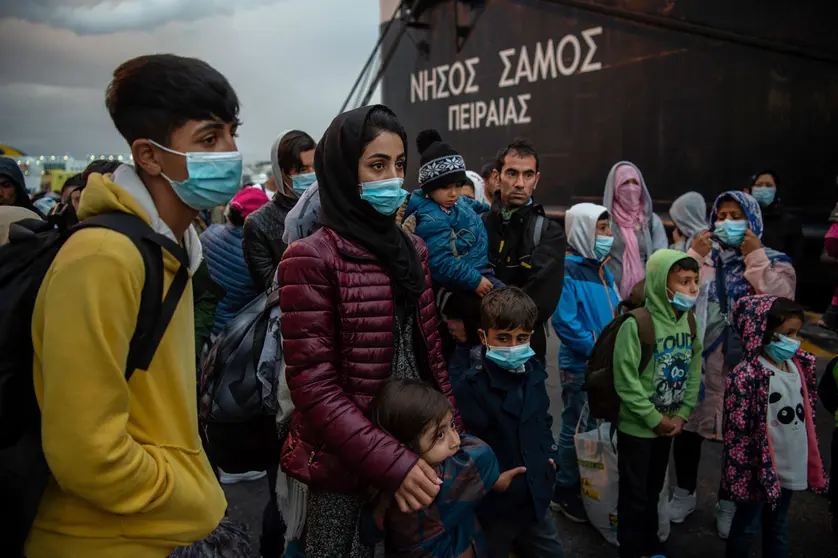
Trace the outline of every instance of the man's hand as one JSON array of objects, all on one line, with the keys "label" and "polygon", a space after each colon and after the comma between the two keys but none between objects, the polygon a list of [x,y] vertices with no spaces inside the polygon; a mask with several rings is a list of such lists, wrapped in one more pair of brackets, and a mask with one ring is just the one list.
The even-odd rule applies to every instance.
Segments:
[{"label": "man's hand", "polygon": [[549,460],[548,460],[551,466],[553,467],[554,471],[557,470],[557,466],[555,462],[551,457]]},{"label": "man's hand", "polygon": [[745,231],[745,236],[742,244],[740,248],[745,257],[751,253],[763,248],[763,245],[759,238],[758,238],[750,228]]},{"label": "man's hand", "polygon": [[671,419],[671,421],[674,427],[669,436],[673,437],[677,436],[681,434],[686,423],[684,419],[676,416]]},{"label": "man's hand", "polygon": [[446,323],[449,332],[456,342],[465,343],[467,340],[467,336],[465,326],[463,320],[448,320]]},{"label": "man's hand", "polygon": [[493,289],[493,285],[486,277],[482,277],[481,281],[479,285],[475,291],[477,295],[482,298],[486,296]]},{"label": "man's hand", "polygon": [[661,422],[653,429],[659,436],[666,437],[671,437],[673,431],[675,427],[673,420],[663,415]]},{"label": "man's hand", "polygon": [[494,492],[505,492],[509,487],[513,479],[520,474],[525,474],[527,470],[526,467],[518,467],[501,473],[493,488]]},{"label": "man's hand", "polygon": [[704,230],[694,237],[691,247],[697,254],[704,258],[712,251],[712,233],[708,230]]},{"label": "man's hand", "polygon": [[404,513],[416,512],[426,508],[431,504],[439,492],[442,483],[434,469],[423,460],[421,458],[408,473],[394,496],[400,510]]}]

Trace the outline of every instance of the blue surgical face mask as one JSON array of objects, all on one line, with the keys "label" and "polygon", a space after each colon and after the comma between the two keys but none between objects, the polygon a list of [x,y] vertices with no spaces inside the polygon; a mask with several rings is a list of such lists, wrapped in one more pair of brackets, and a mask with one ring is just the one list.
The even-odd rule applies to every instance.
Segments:
[{"label": "blue surgical face mask", "polygon": [[403,182],[403,178],[391,178],[362,184],[360,198],[369,203],[375,210],[384,215],[393,215],[399,208],[409,193],[402,188]]},{"label": "blue surgical face mask", "polygon": [[204,210],[227,204],[241,188],[242,166],[242,156],[240,152],[194,152],[182,153],[168,148],[150,140],[148,141],[165,151],[186,157],[188,177],[185,181],[179,182],[171,179],[165,174],[161,174],[171,185],[175,193],[186,205],[196,210]]},{"label": "blue surgical face mask", "polygon": [[515,371],[519,369],[536,354],[531,348],[529,343],[522,344],[510,347],[494,347],[487,345],[486,357],[502,368],[509,371]]},{"label": "blue surgical face mask", "polygon": [[770,206],[775,201],[776,195],[776,188],[764,187],[753,187],[751,193],[751,194],[762,207]]},{"label": "blue surgical face mask", "polygon": [[714,231],[717,237],[725,244],[732,247],[739,247],[743,243],[745,234],[749,227],[748,221],[744,220],[725,220],[716,222]]},{"label": "blue surgical face mask", "polygon": [[801,344],[800,340],[789,337],[781,334],[777,334],[774,340],[769,343],[765,346],[765,351],[775,362],[780,363],[792,359],[799,349]]},{"label": "blue surgical face mask", "polygon": [[302,196],[316,180],[316,175],[313,171],[309,173],[299,174],[292,176],[292,189],[298,196]]},{"label": "blue surgical face mask", "polygon": [[691,296],[681,292],[674,292],[671,302],[674,308],[679,311],[686,312],[690,310],[695,306],[697,298],[696,296]]},{"label": "blue surgical face mask", "polygon": [[614,236],[609,236],[597,235],[595,240],[594,253],[597,259],[604,260],[610,253],[614,240]]}]

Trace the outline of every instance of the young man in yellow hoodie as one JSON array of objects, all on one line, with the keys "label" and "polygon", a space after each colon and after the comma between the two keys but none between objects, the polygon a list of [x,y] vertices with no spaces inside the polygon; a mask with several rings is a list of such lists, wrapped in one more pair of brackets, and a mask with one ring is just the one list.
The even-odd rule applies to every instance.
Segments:
[{"label": "young man in yellow hoodie", "polygon": [[[157,232],[179,243],[187,255],[190,279],[147,370],[138,370],[126,381],[128,350],[137,320],[146,270],[140,253],[128,237],[107,229],[89,228],[76,232],[61,249],[42,283],[33,313],[34,383],[42,418],[43,449],[52,474],[26,545],[27,558],[98,557],[143,558],[168,556],[173,549],[205,538],[219,523],[227,506],[224,496],[202,448],[197,425],[193,300],[191,276],[201,262],[201,245],[191,224],[199,210],[227,203],[240,187],[241,157],[235,143],[239,106],[235,91],[221,74],[200,60],[167,55],[150,55],[128,61],[115,70],[105,103],[117,129],[130,144],[135,166],[122,165],[110,175],[91,174],[78,209],[81,220],[113,210],[140,216]],[[164,293],[181,265],[172,254],[163,251]]]}]

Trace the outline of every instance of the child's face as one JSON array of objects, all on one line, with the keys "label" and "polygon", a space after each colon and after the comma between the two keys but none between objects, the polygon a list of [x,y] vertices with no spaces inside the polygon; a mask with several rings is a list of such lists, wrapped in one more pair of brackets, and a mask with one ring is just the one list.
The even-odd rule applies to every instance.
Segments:
[{"label": "child's face", "polygon": [[699,275],[697,272],[680,269],[679,270],[670,272],[667,278],[667,288],[669,292],[673,294],[679,292],[694,297],[698,295],[699,289]]},{"label": "child's face", "polygon": [[430,194],[431,199],[443,208],[449,209],[454,206],[462,191],[462,185],[458,183],[452,184],[444,188],[440,188],[433,191]]},{"label": "child's face", "polygon": [[791,317],[781,324],[775,331],[775,335],[784,335],[788,337],[796,339],[798,336],[799,332],[803,325],[802,321],[797,317]]},{"label": "child's face", "polygon": [[533,331],[522,328],[512,329],[514,330],[494,329],[490,328],[487,332],[481,329],[478,332],[485,345],[493,347],[511,347],[525,344],[530,342]]},{"label": "child's face", "polygon": [[596,226],[596,236],[613,236],[610,225],[610,221],[607,219],[602,219],[597,221]]},{"label": "child's face", "polygon": [[419,440],[420,456],[424,461],[433,466],[443,462],[446,459],[456,454],[460,447],[460,437],[455,427],[453,417],[453,413],[449,412],[443,420],[437,424],[431,424],[421,436]]},{"label": "child's face", "polygon": [[469,198],[473,200],[475,199],[475,192],[473,186],[467,184],[467,185],[462,186],[461,195],[462,195]]}]

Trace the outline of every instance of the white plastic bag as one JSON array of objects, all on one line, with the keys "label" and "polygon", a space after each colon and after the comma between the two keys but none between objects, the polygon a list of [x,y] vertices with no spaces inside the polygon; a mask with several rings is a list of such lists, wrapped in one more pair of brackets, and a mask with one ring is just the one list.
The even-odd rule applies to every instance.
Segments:
[{"label": "white plastic bag", "polygon": [[[579,433],[579,428],[582,422],[581,415],[574,438],[580,474],[582,498],[589,521],[610,544],[617,546],[618,504],[619,481],[616,430],[611,438],[611,424],[606,422],[600,423],[597,428],[588,432]],[[669,506],[669,476],[668,469],[658,503],[659,539],[664,542],[670,535]],[[587,413],[587,408],[583,410],[582,417]]]}]

